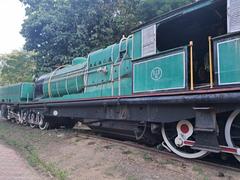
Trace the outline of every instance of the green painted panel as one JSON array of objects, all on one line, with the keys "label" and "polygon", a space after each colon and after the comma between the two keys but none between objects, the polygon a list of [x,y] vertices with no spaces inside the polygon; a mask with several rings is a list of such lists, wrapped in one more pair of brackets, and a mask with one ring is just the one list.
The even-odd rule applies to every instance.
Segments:
[{"label": "green painted panel", "polygon": [[228,40],[217,44],[218,62],[218,80],[219,85],[235,84],[239,84],[240,82],[240,38],[236,39],[230,40]]},{"label": "green painted panel", "polygon": [[[84,85],[83,74],[79,74],[75,73],[76,74],[69,74],[69,76],[65,75],[65,77],[54,77],[51,81],[50,88],[51,86],[51,96],[53,97],[57,97],[62,96],[68,94],[73,94],[82,91],[82,90],[84,87]],[[44,97],[48,97],[49,96],[48,87],[49,80],[47,79],[46,79],[43,85],[43,91]]]},{"label": "green painted panel", "polygon": [[119,44],[114,44],[113,47],[113,60],[115,63],[118,59],[119,55]]},{"label": "green painted panel", "polygon": [[133,44],[134,42],[133,47],[134,51],[133,52],[133,56],[134,58],[132,59],[136,59],[141,58],[142,54],[142,35],[141,31],[136,32],[134,33]]},{"label": "green painted panel", "polygon": [[[87,79],[88,79],[88,86],[91,86],[100,84],[105,83],[109,81],[110,81],[111,71],[111,65],[107,65],[109,66],[104,66],[100,67],[97,69],[92,70],[92,72],[89,72]],[[106,70],[106,72],[102,72],[104,71]]]},{"label": "green painted panel", "polygon": [[0,87],[0,101],[3,102],[18,102],[31,101],[33,98],[34,87],[33,83],[18,83],[20,84],[15,84],[7,86]]},{"label": "green painted panel", "polygon": [[72,61],[72,65],[85,64],[87,62],[87,58],[83,57],[76,57],[78,58],[74,58]]},{"label": "green painted panel", "polygon": [[134,79],[133,83],[134,93],[145,92],[150,92],[162,90],[176,89],[180,89],[185,88],[186,81],[185,76],[185,52],[179,52],[179,50],[176,54],[176,52],[169,55],[170,54],[163,56],[163,55],[154,59],[149,60],[137,63],[134,64],[134,75],[133,79]]},{"label": "green painted panel", "polygon": [[66,95],[67,94],[66,85],[66,79],[62,79],[64,80],[59,80],[57,84],[58,89],[60,97],[61,96]]},{"label": "green painted panel", "polygon": [[51,89],[50,87],[51,91],[51,95],[54,97],[58,97],[57,83],[55,80],[53,83],[52,81],[50,85]]},{"label": "green painted panel", "polygon": [[125,78],[121,80],[121,87],[120,85],[121,89],[121,93],[120,91],[121,94],[119,95],[124,96],[131,95],[132,93],[132,78]]},{"label": "green painted panel", "polygon": [[48,83],[47,82],[43,84],[43,93],[44,97],[48,97]]},{"label": "green painted panel", "polygon": [[111,45],[104,49],[101,49],[97,51],[90,53],[88,62],[89,66],[89,68],[94,68],[99,66],[103,66],[101,65],[112,62],[112,50],[113,52],[114,45]]},{"label": "green painted panel", "polygon": [[34,84],[32,83],[22,83],[21,92],[21,100],[32,100],[33,98],[34,88]]},{"label": "green painted panel", "polygon": [[127,53],[125,57],[125,59],[133,59],[133,39],[131,38],[129,38],[128,43],[127,49]]}]

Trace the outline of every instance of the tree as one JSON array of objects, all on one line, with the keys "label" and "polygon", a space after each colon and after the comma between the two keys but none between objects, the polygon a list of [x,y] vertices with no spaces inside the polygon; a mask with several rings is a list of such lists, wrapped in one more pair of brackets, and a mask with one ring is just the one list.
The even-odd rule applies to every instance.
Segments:
[{"label": "tree", "polygon": [[144,22],[145,22],[164,13],[168,12],[174,9],[176,9],[187,4],[197,1],[195,0],[143,0],[143,4],[142,2],[140,9],[140,19]]},{"label": "tree", "polygon": [[14,51],[12,52],[13,53],[0,55],[0,85],[4,85],[17,83],[20,82],[32,82],[36,67],[35,63],[32,59],[33,53],[24,51]]},{"label": "tree", "polygon": [[132,29],[142,23],[147,21],[151,18],[157,16],[162,13],[192,1],[193,0],[90,0],[40,0],[20,0],[26,7],[26,14],[27,18],[23,24],[21,33],[26,39],[25,49],[29,51],[33,51],[37,54],[35,57],[37,64],[37,73],[39,74],[51,71],[57,67],[64,64],[70,63],[72,59],[78,56],[86,56],[88,53],[97,49],[103,48],[120,40],[122,35],[129,35]]},{"label": "tree", "polygon": [[124,0],[60,0],[57,1],[47,0],[38,1],[34,0],[21,0],[26,6],[26,14],[28,18],[25,21],[21,32],[26,40],[25,49],[31,51],[37,52],[37,56],[36,56],[38,71],[43,72],[48,72],[60,65],[68,63],[75,57],[80,56],[85,56],[90,52],[97,49],[105,47],[107,45],[114,43],[120,39],[123,32],[128,34],[129,32],[137,22],[136,14],[131,13],[134,9],[138,9],[137,7],[139,0],[134,0],[130,1]]}]

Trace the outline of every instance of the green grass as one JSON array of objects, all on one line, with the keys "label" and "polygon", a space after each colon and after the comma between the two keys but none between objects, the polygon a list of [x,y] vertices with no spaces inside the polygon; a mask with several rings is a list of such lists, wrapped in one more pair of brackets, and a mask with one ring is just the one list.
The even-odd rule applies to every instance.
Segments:
[{"label": "green grass", "polygon": [[132,175],[130,176],[129,177],[128,175],[127,180],[135,180],[139,179]]},{"label": "green grass", "polygon": [[[6,143],[7,144],[11,146],[23,155],[26,159],[29,164],[37,169],[41,169],[45,172],[49,173],[56,178],[60,180],[64,180],[68,178],[68,173],[65,171],[58,168],[57,168],[55,164],[46,162],[40,158],[35,146],[30,143],[33,139],[34,138],[39,138],[33,133],[26,132],[26,131],[20,127],[18,127],[9,123],[4,122],[0,122],[0,139]],[[24,134],[25,131],[26,133]]]},{"label": "green grass", "polygon": [[47,172],[48,172],[55,177],[60,180],[64,180],[67,179],[67,172],[60,169],[55,166],[56,165],[52,163],[48,163],[40,159],[37,152],[34,150],[32,149],[27,152],[29,152],[28,155],[27,159],[30,165],[32,165],[34,167],[39,167]]},{"label": "green grass", "polygon": [[143,155],[143,159],[146,161],[150,162],[154,160],[153,159],[148,153],[144,153]]}]

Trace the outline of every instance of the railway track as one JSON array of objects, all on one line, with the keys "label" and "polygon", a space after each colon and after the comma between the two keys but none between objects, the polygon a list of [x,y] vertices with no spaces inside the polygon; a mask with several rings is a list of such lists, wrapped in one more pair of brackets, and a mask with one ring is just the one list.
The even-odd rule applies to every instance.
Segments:
[{"label": "railway track", "polygon": [[178,156],[166,150],[163,146],[164,145],[160,145],[156,147],[149,147],[145,145],[136,142],[120,139],[112,138],[104,136],[103,136],[88,129],[74,129],[70,131],[72,131],[78,134],[76,135],[87,135],[88,137],[100,139],[109,142],[109,141],[115,143],[130,147],[137,148],[142,150],[147,151],[155,155],[159,155],[159,153],[170,158],[174,160],[192,163],[193,162],[203,165],[207,165],[211,168],[228,170],[238,172],[240,172],[240,163],[233,158],[233,157],[223,163],[223,162],[220,158],[220,156],[216,155],[208,156],[202,159],[185,159]]},{"label": "railway track", "polygon": [[[171,152],[167,151],[163,144],[153,147],[149,147],[143,144],[140,144],[136,142],[121,138],[116,138],[116,133],[114,137],[115,138],[107,136],[109,137],[104,136],[98,132],[97,133],[93,131],[87,127],[77,127],[77,128],[65,130],[66,129],[57,129],[58,132],[65,132],[67,131],[73,134],[78,137],[79,136],[85,136],[89,138],[89,137],[95,139],[100,139],[104,141],[110,142],[122,145],[139,149],[149,152],[153,155],[157,155],[161,154],[168,157],[173,160],[184,162],[192,163],[193,162],[202,165],[210,166],[208,167],[217,169],[228,170],[238,172],[240,172],[240,163],[232,157],[230,160],[225,161],[221,160],[219,155],[213,154],[212,155],[212,156],[208,155],[208,156],[202,159],[186,159],[178,156]],[[18,124],[17,127],[19,127]],[[47,130],[46,133],[48,132]]]}]

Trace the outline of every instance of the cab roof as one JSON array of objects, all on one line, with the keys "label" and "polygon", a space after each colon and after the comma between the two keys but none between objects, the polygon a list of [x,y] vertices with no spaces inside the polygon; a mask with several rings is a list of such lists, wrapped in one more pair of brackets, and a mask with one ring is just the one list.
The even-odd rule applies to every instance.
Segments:
[{"label": "cab roof", "polygon": [[153,24],[160,24],[168,21],[180,16],[193,12],[200,9],[205,8],[212,5],[216,5],[219,3],[226,3],[227,0],[199,0],[199,1],[187,5],[177,9],[171,11],[157,17],[153,19],[148,22],[141,25],[134,29],[133,28],[133,32],[135,32]]}]

